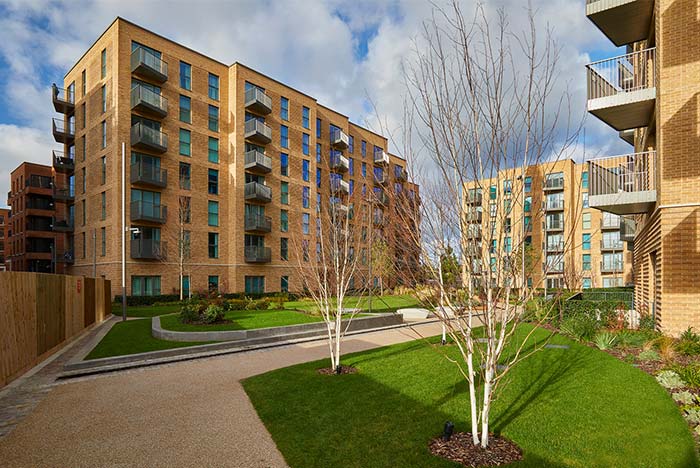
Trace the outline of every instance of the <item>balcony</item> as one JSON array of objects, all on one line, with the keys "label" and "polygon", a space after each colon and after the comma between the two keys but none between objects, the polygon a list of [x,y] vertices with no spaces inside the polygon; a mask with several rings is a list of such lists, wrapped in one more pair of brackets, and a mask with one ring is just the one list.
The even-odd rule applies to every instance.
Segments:
[{"label": "balcony", "polygon": [[71,185],[66,186],[64,185],[54,185],[53,190],[53,197],[56,201],[69,202],[74,202],[74,187]]},{"label": "balcony", "polygon": [[478,241],[482,238],[482,232],[480,226],[472,225],[467,230],[467,239]]},{"label": "balcony", "polygon": [[635,140],[635,134],[634,136],[635,129],[627,129],[629,130],[624,130],[619,132],[619,136],[621,139],[629,144],[634,146]]},{"label": "balcony", "polygon": [[383,226],[386,224],[386,220],[384,216],[374,215],[373,218],[373,224],[379,226]]},{"label": "balcony", "polygon": [[271,202],[272,196],[272,192],[271,188],[260,183],[256,182],[249,182],[245,184],[244,191],[244,196],[245,200],[250,201],[255,201],[260,202],[267,203]]},{"label": "balcony", "polygon": [[246,110],[259,114],[264,115],[271,113],[272,109],[272,100],[263,90],[254,87],[245,91],[245,106]]},{"label": "balcony", "polygon": [[380,149],[374,152],[374,159],[373,157],[374,164],[379,165],[388,165],[389,163],[389,158],[388,153]]},{"label": "balcony", "polygon": [[56,256],[55,258],[57,263],[71,264],[71,266],[74,262],[74,254],[73,250],[63,250],[65,251],[60,251],[56,252]]},{"label": "balcony", "polygon": [[552,198],[547,198],[544,204],[545,204],[545,210],[548,211],[563,211],[564,209],[564,199]]},{"label": "balcony", "polygon": [[137,222],[148,222],[160,224],[165,224],[167,217],[167,207],[162,205],[143,201],[132,201],[130,207],[130,220]]},{"label": "balcony", "polygon": [[605,216],[601,219],[601,223],[600,230],[616,230],[620,229],[621,217],[617,216]]},{"label": "balcony", "polygon": [[164,241],[149,239],[131,239],[130,255],[132,259],[151,260],[163,260],[167,259],[167,243]]},{"label": "balcony", "polygon": [[546,178],[543,187],[543,191],[559,191],[564,189],[564,177],[552,177],[550,178]]},{"label": "balcony", "polygon": [[142,113],[152,115],[163,118],[168,114],[168,99],[141,84],[137,84],[131,88],[131,109]]},{"label": "balcony", "polygon": [[244,219],[245,231],[249,232],[262,233],[267,233],[271,232],[271,217],[258,214],[247,214]]},{"label": "balcony", "polygon": [[469,210],[466,214],[466,222],[469,223],[478,223],[478,224],[482,223],[483,212],[480,210]]},{"label": "balcony", "polygon": [[543,244],[544,250],[547,252],[563,252],[564,250],[565,242],[562,240],[558,241],[551,241],[544,243]]},{"label": "balcony", "polygon": [[546,223],[545,230],[548,232],[564,231],[564,224],[563,220],[557,220],[553,221],[547,221]]},{"label": "balcony", "polygon": [[620,273],[624,272],[624,262],[615,262],[617,261],[610,262],[600,261],[600,271],[603,273]]},{"label": "balcony", "polygon": [[75,97],[73,91],[61,88],[58,88],[56,84],[52,84],[52,99],[55,111],[62,114],[72,114],[75,109]]},{"label": "balcony", "polygon": [[341,129],[335,128],[330,132],[330,144],[333,148],[341,150],[346,150],[349,146],[349,136],[344,132]]},{"label": "balcony", "polygon": [[331,192],[335,194],[349,194],[349,183],[341,179],[331,179]]},{"label": "balcony", "polygon": [[652,115],[656,98],[655,47],[617,57],[592,63],[587,66],[588,102],[588,111],[618,131],[647,126]]},{"label": "balcony", "polygon": [[168,139],[166,134],[159,130],[148,127],[141,123],[138,122],[131,127],[131,143],[132,147],[146,150],[157,153],[163,153],[167,151],[168,143]]},{"label": "balcony", "polygon": [[263,145],[270,143],[272,140],[271,136],[272,134],[271,128],[263,122],[256,119],[251,119],[245,122],[244,133],[244,138],[256,143]]},{"label": "balcony", "polygon": [[74,229],[74,220],[71,218],[52,218],[52,230],[55,232],[72,232]]},{"label": "balcony", "polygon": [[162,169],[151,164],[141,161],[131,165],[130,169],[131,181],[132,184],[137,184],[151,187],[164,188],[167,186],[167,170]]},{"label": "balcony", "polygon": [[338,152],[331,152],[330,161],[330,170],[341,173],[347,172],[349,169],[349,159]]},{"label": "balcony", "polygon": [[163,61],[160,57],[141,47],[137,47],[131,54],[131,71],[135,74],[147,79],[160,83],[164,83],[168,78],[168,68],[167,63]]},{"label": "balcony", "polygon": [[395,177],[397,181],[402,182],[406,182],[408,179],[408,173],[406,169],[403,169],[398,172],[395,172]]},{"label": "balcony", "polygon": [[606,36],[618,47],[624,45],[643,40],[648,37],[650,28],[654,2],[653,0],[586,0],[586,15],[600,30]]},{"label": "balcony", "polygon": [[58,118],[52,118],[52,131],[56,142],[64,144],[72,144],[75,138],[75,126],[73,120],[66,120]]},{"label": "balcony", "polygon": [[589,182],[589,207],[620,215],[624,215],[645,213],[653,209],[657,200],[656,185],[656,151],[595,159],[588,162]]},{"label": "balcony", "polygon": [[271,260],[271,250],[269,247],[257,246],[245,246],[245,261],[249,263],[269,263]]},{"label": "balcony", "polygon": [[375,172],[374,173],[374,180],[375,184],[379,184],[384,185],[388,183],[388,178],[386,173],[384,172],[379,173]]},{"label": "balcony", "polygon": [[271,172],[272,168],[272,162],[271,158],[260,152],[255,150],[245,152],[244,157],[245,170],[255,173],[267,173]]},{"label": "balcony", "polygon": [[620,240],[628,242],[633,242],[635,238],[636,232],[636,222],[634,219],[627,217],[622,217],[620,224]]},{"label": "balcony", "polygon": [[389,204],[389,197],[385,191],[383,190],[378,190],[374,192],[374,194],[378,204],[387,205]]},{"label": "balcony", "polygon": [[559,274],[563,273],[564,269],[564,262],[554,262],[548,265],[547,264],[543,264],[543,270],[545,270],[547,274]]},{"label": "balcony", "polygon": [[603,239],[600,243],[600,251],[616,251],[621,252],[624,248],[624,242],[621,240],[609,240]]},{"label": "balcony", "polygon": [[482,205],[482,193],[480,192],[476,192],[469,190],[471,191],[467,191],[466,202],[467,204],[474,205]]},{"label": "balcony", "polygon": [[61,173],[73,173],[75,169],[75,164],[73,159],[65,156],[63,152],[54,150],[52,153],[53,165],[55,171]]}]

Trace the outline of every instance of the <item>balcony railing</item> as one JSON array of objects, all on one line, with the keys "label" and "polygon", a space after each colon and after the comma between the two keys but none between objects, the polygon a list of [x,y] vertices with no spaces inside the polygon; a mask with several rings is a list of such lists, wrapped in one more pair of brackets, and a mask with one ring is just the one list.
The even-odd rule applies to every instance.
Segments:
[{"label": "balcony railing", "polygon": [[386,173],[384,172],[379,173],[375,172],[374,175],[374,180],[376,184],[380,184],[384,185],[384,184],[388,183],[388,178]]},{"label": "balcony railing", "polygon": [[[472,225],[471,225],[466,234],[468,239],[479,240],[482,236],[482,232],[480,226]],[[471,227],[472,226],[477,227],[475,228]]]},{"label": "balcony railing", "polygon": [[383,190],[378,190],[374,192],[374,194],[376,199],[379,204],[386,205],[389,203],[389,197],[385,191]]},{"label": "balcony railing", "polygon": [[74,262],[74,251],[72,250],[65,250],[63,251],[57,251],[55,255],[55,259],[57,263],[73,264]]},{"label": "balcony railing", "polygon": [[168,67],[166,62],[152,52],[141,47],[137,47],[131,54],[131,67],[132,73],[136,74],[160,83],[167,81],[168,75]]},{"label": "balcony railing", "polygon": [[644,213],[652,209],[656,201],[656,182],[657,172],[655,151],[595,159],[588,162],[589,182],[589,206],[620,215]]},{"label": "balcony railing", "polygon": [[603,216],[601,220],[601,230],[615,230],[620,229],[621,217],[617,216]]},{"label": "balcony railing", "polygon": [[244,219],[245,230],[251,232],[267,233],[271,232],[271,217],[259,214],[247,214]]},{"label": "balcony railing", "polygon": [[349,136],[339,128],[334,128],[330,134],[330,143],[334,148],[342,150],[348,148],[349,144]]},{"label": "balcony railing", "polygon": [[245,108],[250,111],[260,114],[269,114],[272,110],[272,100],[263,90],[254,87],[245,91]]},{"label": "balcony railing", "polygon": [[[28,177],[26,179],[25,183],[26,187],[31,187],[44,189],[53,187],[53,182],[51,177],[32,174]],[[63,152],[53,150],[53,159],[55,160],[56,156],[63,157]]]},{"label": "balcony railing", "polygon": [[408,173],[406,169],[402,169],[402,170],[396,173],[395,174],[396,180],[402,182],[406,182],[408,179]]},{"label": "balcony railing", "polygon": [[249,182],[245,184],[244,191],[244,196],[245,200],[262,202],[267,203],[271,201],[272,197],[272,191],[270,187],[264,185],[257,182]]},{"label": "balcony railing", "polygon": [[379,149],[374,152],[374,159],[373,157],[374,164],[381,165],[388,165],[389,163],[389,158],[388,154],[383,150]]},{"label": "balcony railing", "polygon": [[142,221],[163,224],[167,221],[167,207],[162,205],[143,201],[132,201],[130,207],[131,207],[130,216],[131,221]]},{"label": "balcony railing", "polygon": [[75,166],[74,160],[70,157],[66,157],[63,152],[54,150],[52,156],[53,162],[53,166],[56,172],[65,173],[70,173],[74,172]]},{"label": "balcony railing", "polygon": [[606,273],[620,273],[624,272],[624,263],[620,261],[621,262],[614,261],[610,262],[600,261],[600,268],[601,272]]},{"label": "balcony railing", "polygon": [[163,260],[167,259],[167,242],[159,240],[147,239],[131,239],[130,255],[132,259],[155,260]]},{"label": "balcony railing", "polygon": [[588,18],[618,47],[640,41],[648,38],[654,4],[654,0],[586,0],[586,13]]},{"label": "balcony railing", "polygon": [[482,222],[483,212],[480,210],[470,210],[472,211],[467,211],[466,218],[466,222],[469,223],[480,223]]},{"label": "balcony railing", "polygon": [[338,172],[347,172],[349,169],[349,159],[340,153],[338,152],[331,152],[330,159],[330,166],[331,170]]},{"label": "balcony railing", "polygon": [[246,121],[244,127],[244,137],[249,140],[259,144],[269,144],[272,140],[272,131],[270,127],[263,122],[256,119],[251,119]]},{"label": "balcony railing", "polygon": [[553,262],[549,264],[545,263],[543,264],[543,268],[548,274],[553,273],[563,273],[564,269],[564,262]]},{"label": "balcony railing", "polygon": [[545,243],[544,244],[544,248],[545,248],[547,252],[563,252],[564,250],[565,243],[562,239],[558,241],[549,241]]},{"label": "balcony railing", "polygon": [[564,210],[564,199],[552,198],[547,198],[545,203],[545,207],[546,211],[559,211]]},{"label": "balcony railing", "polygon": [[137,121],[131,128],[131,146],[148,150],[159,153],[163,153],[167,151],[168,143],[168,139],[166,134],[159,130],[151,128]]},{"label": "balcony railing", "polygon": [[74,199],[75,193],[73,184],[68,186],[62,185],[54,185],[53,190],[53,196],[55,200],[59,201],[72,202]]},{"label": "balcony railing", "polygon": [[269,247],[259,246],[245,246],[245,261],[249,263],[269,263],[271,260],[271,250]]},{"label": "balcony railing", "polygon": [[624,247],[624,244],[622,240],[609,240],[603,239],[600,243],[600,247],[601,251],[605,250],[606,251],[622,251]]},{"label": "balcony railing", "polygon": [[588,110],[602,120],[609,124],[618,131],[647,126],[654,107],[656,96],[655,48],[652,48],[587,64]]},{"label": "balcony railing", "polygon": [[271,172],[272,168],[272,162],[271,158],[260,152],[256,150],[247,151],[244,155],[245,170],[252,172],[261,173],[267,173]]},{"label": "balcony railing", "polygon": [[137,84],[131,88],[131,106],[132,110],[136,110],[145,113],[161,117],[165,117],[168,112],[168,102],[167,98],[140,84]]},{"label": "balcony railing", "polygon": [[482,194],[483,193],[479,192],[468,191],[467,193],[466,202],[468,204],[481,205],[482,203]]},{"label": "balcony railing", "polygon": [[52,84],[52,99],[55,110],[60,113],[65,114],[69,114],[74,112],[75,106],[75,98],[74,91],[69,90],[61,88],[59,88],[56,84]]},{"label": "balcony railing", "polygon": [[61,118],[52,118],[52,131],[56,142],[65,144],[69,144],[73,142],[75,137],[75,128],[74,121],[70,119],[65,120]]},{"label": "balcony railing", "polygon": [[331,179],[331,193],[338,193],[349,194],[349,183],[341,179]]},{"label": "balcony railing", "polygon": [[54,232],[68,232],[73,231],[74,227],[74,222],[73,218],[52,218],[52,227]]},{"label": "balcony railing", "polygon": [[555,177],[553,178],[546,178],[543,188],[545,191],[556,190],[563,190],[564,186],[564,177]]},{"label": "balcony railing", "polygon": [[374,217],[373,215],[373,222],[375,225],[382,226],[385,224],[386,220],[384,216],[375,215]]},{"label": "balcony railing", "polygon": [[554,221],[546,221],[546,228],[545,226],[546,231],[562,231],[564,228],[564,221],[562,220],[556,220]]},{"label": "balcony railing", "polygon": [[167,170],[161,168],[151,164],[141,161],[131,165],[130,172],[132,184],[140,184],[154,187],[163,188],[167,187]]},{"label": "balcony railing", "polygon": [[636,234],[636,221],[632,218],[626,217],[622,217],[620,225],[620,238],[622,241],[633,242],[635,238]]}]

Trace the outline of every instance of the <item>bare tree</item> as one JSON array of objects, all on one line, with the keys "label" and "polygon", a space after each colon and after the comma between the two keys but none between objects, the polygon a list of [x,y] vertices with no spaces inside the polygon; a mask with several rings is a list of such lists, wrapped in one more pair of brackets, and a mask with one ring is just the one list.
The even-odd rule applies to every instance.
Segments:
[{"label": "bare tree", "polygon": [[384,289],[386,281],[390,276],[394,270],[394,258],[392,258],[391,252],[387,241],[383,239],[374,239],[371,245],[371,249],[372,275],[378,278],[380,290],[380,295],[384,296]]},{"label": "bare tree", "polygon": [[[421,203],[414,207],[421,210],[423,241],[415,237],[422,249],[423,265],[438,292],[433,299],[437,314],[460,353],[458,360],[445,353],[468,383],[472,442],[488,447],[491,404],[513,366],[539,349],[531,340],[538,324],[529,329],[517,326],[524,320],[524,305],[533,297],[549,271],[561,270],[565,253],[572,248],[572,238],[565,233],[561,256],[549,258],[542,263],[543,275],[533,275],[533,285],[528,285],[528,275],[535,270],[534,260],[527,258],[533,224],[564,222],[548,216],[542,203],[526,201],[525,187],[530,167],[542,163],[554,164],[565,156],[577,139],[582,120],[572,121],[568,94],[557,71],[558,50],[548,30],[541,38],[531,8],[526,10],[528,21],[526,31],[513,33],[505,10],[489,11],[478,5],[473,16],[466,17],[456,0],[446,9],[436,8],[432,19],[426,23],[413,60],[405,68],[409,98],[406,123],[418,137],[405,140],[404,155],[413,161],[421,151],[432,163],[428,176],[421,180]],[[454,248],[462,274],[457,285],[447,283],[440,259],[449,254],[448,247]],[[417,216],[408,210],[403,214],[408,222]]]},{"label": "bare tree", "polygon": [[[168,228],[163,231],[164,238],[158,243],[154,243],[154,252],[164,266],[169,269],[175,268],[178,274],[179,296],[181,302],[184,298],[184,280],[191,273],[190,269],[191,251],[191,239],[190,232],[188,228],[191,220],[191,201],[189,197],[180,196],[178,200],[177,213],[177,222],[168,225]],[[174,249],[168,251],[168,243],[174,246]],[[190,284],[188,295],[190,298],[192,288]]]}]

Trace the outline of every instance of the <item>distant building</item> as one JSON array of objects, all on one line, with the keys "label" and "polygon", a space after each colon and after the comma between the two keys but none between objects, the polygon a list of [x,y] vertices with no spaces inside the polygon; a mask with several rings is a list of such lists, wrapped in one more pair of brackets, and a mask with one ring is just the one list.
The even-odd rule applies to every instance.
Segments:
[{"label": "distant building", "polygon": [[7,268],[5,264],[6,258],[7,257],[6,246],[9,248],[9,224],[10,210],[0,208],[0,271],[5,271]]}]

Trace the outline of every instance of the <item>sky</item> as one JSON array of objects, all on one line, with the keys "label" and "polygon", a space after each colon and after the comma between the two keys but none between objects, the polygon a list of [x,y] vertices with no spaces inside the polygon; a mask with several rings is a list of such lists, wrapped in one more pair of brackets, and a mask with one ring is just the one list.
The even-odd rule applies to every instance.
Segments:
[{"label": "sky", "polygon": [[[349,116],[353,122],[378,130],[377,116],[387,125],[383,127],[399,141],[405,92],[402,64],[411,59],[416,38],[420,35],[423,22],[431,17],[433,6],[431,2],[420,0],[196,0],[99,0],[0,0],[0,139],[3,149],[0,155],[0,206],[5,206],[10,172],[23,161],[50,164],[51,149],[61,149],[53,140],[50,123],[55,114],[51,101],[50,87],[53,82],[61,83],[65,73],[118,15],[126,19],[227,64],[240,62],[314,97],[322,104]],[[532,0],[538,28],[551,27],[561,51],[562,66],[576,105],[575,112],[586,113],[585,63],[621,54],[586,17],[584,0]],[[612,129],[591,116],[586,119],[586,155],[620,154],[629,150]],[[513,32],[520,32],[525,13],[523,0],[488,0],[488,8],[503,7],[510,15]],[[473,9],[475,0],[463,0],[464,12]],[[573,157],[583,159],[581,149]]]}]

